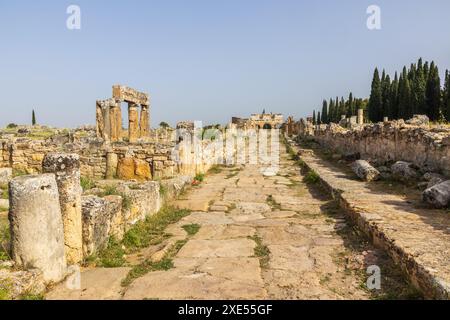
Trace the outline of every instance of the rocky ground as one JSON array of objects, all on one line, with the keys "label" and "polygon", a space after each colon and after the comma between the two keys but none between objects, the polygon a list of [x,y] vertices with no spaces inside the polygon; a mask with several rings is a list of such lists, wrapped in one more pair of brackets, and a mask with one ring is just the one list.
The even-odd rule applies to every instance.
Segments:
[{"label": "rocky ground", "polygon": [[[414,298],[418,297],[386,256],[367,243],[362,235],[348,223],[345,216],[315,183],[314,177],[301,175],[300,169],[286,152],[281,155],[280,170],[276,176],[265,177],[258,166],[244,166],[237,168],[223,168],[211,175],[198,187],[193,188],[175,203],[179,207],[191,209],[192,213],[166,229],[166,233],[172,236],[168,241],[173,245],[158,251],[153,247],[127,258],[131,260],[156,259],[176,244],[176,249],[167,268],[160,268],[156,271],[143,272],[130,278],[130,267],[85,269],[81,275],[81,290],[69,290],[66,284],[61,284],[48,293],[47,299],[359,299],[386,298]],[[366,286],[366,268],[370,265],[379,265],[383,271],[381,290],[368,290]]]}]

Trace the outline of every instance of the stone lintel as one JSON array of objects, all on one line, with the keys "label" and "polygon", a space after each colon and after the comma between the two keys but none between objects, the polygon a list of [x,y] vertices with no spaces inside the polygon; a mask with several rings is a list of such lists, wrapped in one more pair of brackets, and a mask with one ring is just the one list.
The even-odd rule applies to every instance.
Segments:
[{"label": "stone lintel", "polygon": [[134,103],[140,105],[144,105],[148,106],[149,104],[149,95],[147,94],[125,86],[118,85],[114,85],[113,88],[113,99],[130,103]]}]

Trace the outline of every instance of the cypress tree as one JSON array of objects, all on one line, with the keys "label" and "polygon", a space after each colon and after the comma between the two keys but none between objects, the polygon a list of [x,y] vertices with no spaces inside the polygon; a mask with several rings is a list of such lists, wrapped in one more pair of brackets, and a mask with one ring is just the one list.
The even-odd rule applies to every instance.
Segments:
[{"label": "cypress tree", "polygon": [[334,116],[335,114],[335,108],[333,99],[330,98],[329,107],[328,117],[328,121],[329,123],[331,122],[335,122]]},{"label": "cypress tree", "polygon": [[339,103],[339,108],[340,112],[339,117],[339,121],[341,120],[341,116],[344,115],[346,116],[346,112],[347,113],[345,100],[342,96],[341,99]]},{"label": "cypress tree", "polygon": [[398,98],[399,101],[398,106],[398,118],[401,118],[405,120],[409,119],[412,115],[411,100],[411,90],[409,76],[407,72],[406,67],[404,67],[403,71],[400,77],[399,83]]},{"label": "cypress tree", "polygon": [[426,99],[427,113],[431,121],[436,121],[440,120],[441,102],[441,92],[439,72],[437,67],[433,61],[430,66],[429,77],[428,82],[426,86]]},{"label": "cypress tree", "polygon": [[427,86],[424,73],[422,58],[420,58],[417,65],[417,69],[415,70],[413,82],[411,83],[411,87],[413,95],[413,114],[428,114],[426,99],[426,88]]},{"label": "cypress tree", "polygon": [[347,103],[347,114],[346,112],[347,117],[351,117],[351,116],[355,115],[354,105],[354,101],[352,91],[351,93],[350,91],[349,96]]},{"label": "cypress tree", "polygon": [[317,124],[321,125],[320,124],[322,123],[321,119],[321,115],[320,110],[317,115]]},{"label": "cypress tree", "polygon": [[327,108],[328,110],[327,101],[325,100],[323,100],[322,110],[321,119],[321,123],[327,124],[328,122],[328,112]]},{"label": "cypress tree", "polygon": [[390,88],[389,115],[388,115],[390,119],[398,119],[398,88],[399,84],[398,75],[396,71],[394,79],[391,84]]},{"label": "cypress tree", "polygon": [[32,111],[32,125],[35,126],[37,122],[36,123],[36,118],[34,108]]},{"label": "cypress tree", "polygon": [[313,123],[315,126],[316,122],[316,113],[314,109],[313,112],[313,118],[312,116],[313,120]]},{"label": "cypress tree", "polygon": [[385,75],[383,80],[382,83],[382,109],[381,107],[382,112],[381,116],[384,117],[386,116],[389,117],[391,112],[390,111],[390,106],[391,86],[391,82],[390,77],[389,75]]},{"label": "cypress tree", "polygon": [[381,83],[380,79],[378,69],[376,68],[374,72],[371,89],[371,92],[369,100],[368,111],[368,116],[369,120],[373,122],[377,122],[381,120],[381,116],[380,115],[381,113],[382,101]]},{"label": "cypress tree", "polygon": [[446,70],[444,82],[443,97],[443,104],[444,114],[446,118],[447,121],[450,121],[450,74],[448,70]]}]

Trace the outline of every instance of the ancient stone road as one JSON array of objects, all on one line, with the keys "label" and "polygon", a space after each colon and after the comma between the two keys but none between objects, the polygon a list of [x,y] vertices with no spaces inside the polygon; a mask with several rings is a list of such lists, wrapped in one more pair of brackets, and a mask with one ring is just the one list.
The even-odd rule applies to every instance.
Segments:
[{"label": "ancient stone road", "polygon": [[[316,191],[310,189],[302,180],[299,167],[284,153],[281,158],[281,169],[275,177],[264,177],[257,166],[244,166],[239,170],[227,168],[220,173],[209,175],[202,185],[189,191],[177,204],[194,209],[193,213],[165,230],[174,236],[174,240],[187,238],[182,226],[195,223],[201,226],[199,231],[183,246],[174,259],[174,268],[164,271],[154,271],[136,279],[125,289],[119,285],[130,268],[96,269],[82,273],[82,299],[302,299],[365,299],[371,296],[363,287],[364,281],[357,266],[353,271],[342,261],[352,253],[338,231],[348,227],[344,215],[333,207],[331,201]],[[73,292],[57,289],[49,294],[47,298],[77,298]]]}]

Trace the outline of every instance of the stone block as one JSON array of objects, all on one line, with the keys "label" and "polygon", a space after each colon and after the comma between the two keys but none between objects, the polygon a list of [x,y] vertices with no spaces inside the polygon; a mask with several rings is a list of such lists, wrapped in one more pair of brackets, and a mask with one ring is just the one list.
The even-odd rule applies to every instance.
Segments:
[{"label": "stone block", "polygon": [[424,201],[432,205],[437,208],[445,208],[449,206],[450,202],[450,180],[446,180],[448,181],[443,182],[425,190],[422,195]]},{"label": "stone block", "polygon": [[42,167],[43,172],[48,173],[54,173],[56,178],[59,194],[59,198],[64,227],[64,236],[66,257],[68,264],[76,264],[82,261],[83,256],[82,247],[82,228],[81,205],[81,199],[82,189],[80,183],[80,160],[78,154],[56,153],[48,153],[43,160]]},{"label": "stone block", "polygon": [[366,161],[364,160],[358,160],[354,162],[353,162],[351,166],[351,167],[353,171],[359,178],[363,180],[368,181],[378,180],[380,176],[380,172],[372,166]]},{"label": "stone block", "polygon": [[42,272],[44,280],[48,282],[57,282],[63,279],[67,269],[64,242],[64,230],[59,200],[58,188],[54,174],[44,174],[42,175],[17,177],[10,182],[11,207],[9,213],[9,218],[11,229],[11,247],[12,257],[17,267],[28,269],[38,269]]},{"label": "stone block", "polygon": [[391,166],[391,170],[394,178],[398,179],[398,180],[406,182],[410,182],[415,180],[418,178],[418,174],[416,170],[413,167],[412,163],[407,162],[403,161],[398,161],[393,165]]},{"label": "stone block", "polygon": [[108,201],[104,199],[94,196],[83,196],[82,201],[83,235],[83,251],[84,257],[88,257],[94,254],[100,250],[106,247],[108,241],[111,224],[112,213],[108,205]]}]

